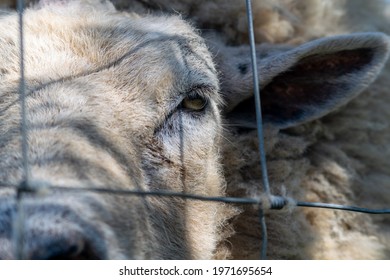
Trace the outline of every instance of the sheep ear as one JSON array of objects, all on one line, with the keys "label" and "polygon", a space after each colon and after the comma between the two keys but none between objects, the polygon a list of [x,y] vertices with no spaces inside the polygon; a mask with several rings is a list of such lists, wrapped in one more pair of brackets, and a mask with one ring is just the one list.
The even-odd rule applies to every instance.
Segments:
[{"label": "sheep ear", "polygon": [[[263,117],[264,121],[280,128],[285,128],[297,125],[323,116],[346,103],[365,89],[378,75],[382,69],[388,56],[390,46],[389,37],[380,33],[361,33],[350,35],[338,36],[316,40],[294,48],[283,46],[272,48],[268,46],[260,47],[257,52],[258,58],[258,67]],[[249,53],[249,47],[242,48],[225,48],[220,50],[216,56],[221,78],[221,88],[226,103],[225,114],[236,123],[254,124],[253,85]]]}]

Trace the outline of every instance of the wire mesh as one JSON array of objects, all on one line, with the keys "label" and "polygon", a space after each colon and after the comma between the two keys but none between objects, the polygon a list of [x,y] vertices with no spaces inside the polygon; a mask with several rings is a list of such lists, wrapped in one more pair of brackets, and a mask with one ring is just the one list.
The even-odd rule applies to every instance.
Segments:
[{"label": "wire mesh", "polygon": [[[331,209],[364,213],[369,214],[390,214],[390,209],[371,209],[354,206],[350,206],[317,202],[309,202],[297,201],[288,197],[272,195],[268,179],[262,122],[260,86],[257,70],[255,37],[254,36],[252,5],[251,0],[246,0],[247,13],[253,77],[256,113],[259,155],[264,189],[260,197],[209,197],[193,194],[164,191],[141,191],[139,187],[135,190],[115,190],[111,188],[97,188],[93,186],[87,186],[82,189],[76,188],[69,186],[55,186],[53,185],[40,188],[30,183],[30,170],[28,164],[28,136],[25,81],[24,66],[24,43],[23,18],[25,5],[24,0],[17,0],[17,8],[19,17],[20,69],[19,96],[21,116],[21,129],[22,143],[21,147],[23,160],[23,180],[17,185],[4,182],[0,182],[0,186],[6,188],[14,188],[17,190],[16,195],[17,206],[13,226],[15,249],[15,255],[17,259],[23,259],[23,228],[24,222],[23,203],[23,193],[35,194],[44,193],[47,191],[52,191],[71,192],[75,193],[82,192],[92,192],[110,195],[150,197],[172,197],[191,200],[196,200],[210,202],[218,202],[238,204],[242,205],[246,204],[257,205],[259,209],[259,223],[262,235],[260,258],[265,259],[267,256],[267,230],[264,212],[271,209],[278,210],[285,208],[289,204],[299,207],[307,207]],[[181,128],[181,135],[185,132]]]}]

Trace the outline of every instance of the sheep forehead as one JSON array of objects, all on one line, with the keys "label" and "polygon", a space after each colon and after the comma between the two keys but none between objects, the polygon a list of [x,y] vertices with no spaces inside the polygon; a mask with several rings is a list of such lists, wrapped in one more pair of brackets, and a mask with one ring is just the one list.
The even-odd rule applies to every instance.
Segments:
[{"label": "sheep forehead", "polygon": [[[212,93],[216,93],[218,89],[218,80],[212,59],[203,40],[191,26],[176,16],[166,17],[158,17],[148,16],[144,17],[115,14],[106,15],[103,19],[95,15],[84,20],[70,21],[57,20],[60,26],[56,26],[56,20],[52,20],[47,27],[41,25],[38,29],[31,24],[31,36],[26,36],[27,44],[38,46],[42,44],[47,44],[43,48],[53,44],[49,52],[53,54],[49,57],[45,51],[31,54],[44,57],[34,60],[40,63],[39,67],[29,67],[36,69],[42,69],[41,78],[48,79],[50,75],[72,76],[75,72],[81,75],[108,69],[113,69],[126,83],[117,86],[129,89],[138,83],[144,92],[151,92],[155,95],[187,90],[193,87],[200,85],[215,89]],[[52,65],[57,59],[59,63],[69,64],[68,71],[66,66],[58,70],[61,74],[43,68],[53,69]],[[34,38],[34,33],[50,35],[53,31],[53,38],[48,38],[49,42]],[[47,66],[41,63],[42,59],[49,60]],[[218,96],[215,94],[209,98],[218,100]],[[168,91],[168,87],[176,89]],[[66,61],[73,57],[72,62]]]},{"label": "sheep forehead", "polygon": [[[218,81],[216,71],[210,55],[202,38],[186,23],[182,20],[176,17],[146,17],[134,19],[130,22],[127,29],[132,48],[127,54],[132,53],[131,57],[128,62],[130,67],[138,68],[138,72],[147,77],[151,74],[149,81],[164,79],[171,74],[174,78],[175,82],[180,86],[191,88],[193,86],[204,85],[218,90]],[[119,45],[126,44],[126,42],[120,42]],[[126,50],[126,45],[120,48]],[[186,90],[185,87],[180,90]]]}]

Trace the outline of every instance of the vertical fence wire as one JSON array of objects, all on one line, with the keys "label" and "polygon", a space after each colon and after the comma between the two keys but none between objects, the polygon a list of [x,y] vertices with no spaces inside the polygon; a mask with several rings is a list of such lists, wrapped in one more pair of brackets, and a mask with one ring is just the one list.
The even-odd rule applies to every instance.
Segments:
[{"label": "vertical fence wire", "polygon": [[[255,99],[256,117],[258,141],[258,146],[259,152],[263,186],[265,195],[271,200],[271,193],[269,184],[267,167],[266,160],[266,155],[264,145],[263,125],[262,116],[261,105],[260,92],[259,79],[257,65],[257,61],[255,39],[253,22],[253,18],[252,5],[251,0],[246,0],[246,5],[248,24],[249,41],[250,41],[251,58],[253,78],[254,94]],[[266,259],[267,249],[267,244],[268,240],[266,223],[263,209],[260,206],[259,214],[262,236],[262,240],[261,259]]]},{"label": "vertical fence wire", "polygon": [[22,179],[22,183],[17,187],[16,194],[16,216],[13,220],[13,237],[15,252],[15,259],[23,259],[24,235],[24,213],[22,201],[23,193],[29,182],[28,149],[28,137],[27,128],[26,111],[25,76],[24,53],[24,0],[17,0],[18,21],[19,37],[19,52],[20,66],[19,89],[20,113],[21,141],[22,163],[23,168]]}]

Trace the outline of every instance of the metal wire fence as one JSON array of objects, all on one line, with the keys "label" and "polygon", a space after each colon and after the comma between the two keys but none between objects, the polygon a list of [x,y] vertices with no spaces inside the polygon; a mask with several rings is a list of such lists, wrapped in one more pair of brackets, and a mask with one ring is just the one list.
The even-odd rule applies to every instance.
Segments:
[{"label": "metal wire fence", "polygon": [[[152,197],[173,197],[192,200],[206,201],[211,203],[216,202],[239,204],[243,205],[248,204],[257,205],[259,210],[258,215],[262,234],[260,258],[267,259],[267,243],[268,241],[266,223],[264,213],[268,209],[278,210],[282,209],[289,205],[300,207],[308,207],[332,209],[359,212],[369,214],[390,214],[390,209],[370,209],[354,206],[350,206],[317,202],[309,202],[297,201],[292,198],[278,195],[273,195],[269,184],[266,160],[266,155],[264,147],[259,79],[257,69],[252,7],[251,0],[246,0],[247,13],[250,41],[256,112],[257,127],[260,164],[264,189],[259,191],[263,194],[257,198],[241,197],[208,197],[192,194],[163,191],[156,191],[148,192],[136,190],[115,190],[107,188],[86,187],[82,189],[75,188],[70,186],[49,186],[50,190],[75,193],[80,192],[92,192],[110,195]],[[20,184],[11,184],[7,182],[0,182],[0,187],[10,187],[16,189],[16,212],[17,214],[13,222],[13,228],[15,247],[15,255],[17,259],[23,259],[23,228],[25,216],[23,212],[22,202],[24,194],[35,194],[40,193],[43,188],[38,188],[30,182],[30,168],[28,164],[29,136],[26,117],[27,113],[26,102],[25,76],[24,71],[24,37],[23,20],[25,5],[24,0],[17,0],[17,7],[19,18],[20,73],[19,92],[19,98],[21,110],[21,122],[23,169],[23,178]]]}]

